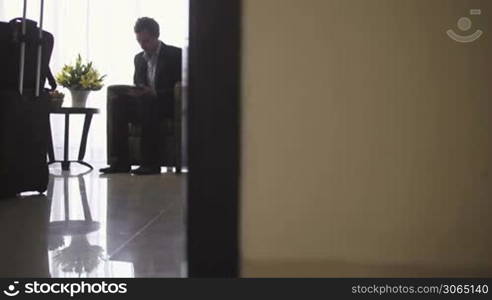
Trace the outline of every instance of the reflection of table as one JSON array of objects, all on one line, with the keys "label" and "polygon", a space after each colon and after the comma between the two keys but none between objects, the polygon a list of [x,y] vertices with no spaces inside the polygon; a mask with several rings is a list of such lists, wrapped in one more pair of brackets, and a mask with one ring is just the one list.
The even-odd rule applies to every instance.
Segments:
[{"label": "reflection of table", "polygon": [[[65,116],[64,146],[64,157],[63,161],[55,160],[53,146],[53,140],[50,136],[48,154],[49,158],[49,164],[60,162],[62,165],[62,170],[66,171],[70,169],[70,163],[74,162],[79,163],[93,169],[91,165],[83,161],[85,154],[88,134],[93,114],[100,112],[95,108],[63,107],[61,108],[57,108],[50,111],[51,114],[64,114]],[[68,160],[69,144],[69,116],[72,114],[84,114],[85,116],[82,135],[79,151],[78,158],[77,160]],[[50,133],[52,136],[51,129],[51,125],[50,128]]]},{"label": "reflection of table", "polygon": [[[87,172],[74,176],[61,175],[63,176],[50,175],[52,178],[49,183],[48,190],[48,197],[52,202],[57,200],[54,197],[54,186],[56,178],[63,178],[63,184],[64,216],[65,216],[64,220],[50,222],[49,227],[49,233],[52,235],[64,236],[62,235],[84,235],[99,230],[100,226],[99,222],[93,221],[87,197],[84,176],[91,171],[87,171]],[[82,204],[84,219],[82,220],[70,220],[70,198],[69,179],[76,177],[78,180],[80,197]]]},{"label": "reflection of table", "polygon": [[[87,234],[100,230],[100,222],[93,221],[86,192],[84,175],[92,171],[91,170],[75,176],[71,176],[66,174],[59,176],[52,174],[48,190],[48,197],[52,203],[57,202],[52,210],[55,214],[50,217],[53,218],[61,207],[59,202],[63,199],[64,215],[64,220],[50,221],[48,229],[48,246],[50,261],[50,272],[51,276],[60,277],[71,277],[76,276],[80,277],[84,272],[87,276],[96,270],[104,257],[104,248],[98,245],[91,244]],[[75,194],[80,194],[80,199],[82,203],[83,220],[74,220],[70,219],[70,208],[74,209],[78,212],[79,209],[77,205],[71,205],[70,193],[72,192],[68,181],[77,176],[79,187],[79,191],[75,191]],[[62,178],[63,182],[63,198],[54,196],[54,189],[56,178]],[[66,245],[66,236],[70,236],[70,244]]]}]

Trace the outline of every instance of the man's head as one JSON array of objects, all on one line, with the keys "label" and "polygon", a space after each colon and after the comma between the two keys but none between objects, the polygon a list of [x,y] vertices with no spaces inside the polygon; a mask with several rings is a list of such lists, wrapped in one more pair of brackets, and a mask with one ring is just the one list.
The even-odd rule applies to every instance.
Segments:
[{"label": "man's head", "polygon": [[159,44],[159,40],[158,40],[160,32],[159,31],[159,25],[153,18],[143,17],[138,19],[134,27],[134,31],[136,35],[136,38],[142,49],[147,52],[151,52],[151,53],[156,51]]}]

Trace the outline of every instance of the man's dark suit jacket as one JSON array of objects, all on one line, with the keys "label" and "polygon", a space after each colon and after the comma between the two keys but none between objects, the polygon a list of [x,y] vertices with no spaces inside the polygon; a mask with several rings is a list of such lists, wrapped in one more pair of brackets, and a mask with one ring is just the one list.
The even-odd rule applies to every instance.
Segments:
[{"label": "man's dark suit jacket", "polygon": [[[181,81],[182,52],[180,48],[169,46],[161,42],[161,46],[159,56],[157,61],[157,65],[155,77],[155,86],[157,95],[157,99],[160,108],[166,116],[172,116],[174,112],[174,87],[177,82]],[[134,62],[135,66],[134,79],[134,85],[143,85],[150,86],[147,81],[147,63],[144,57],[144,52],[141,52],[135,56]]]}]

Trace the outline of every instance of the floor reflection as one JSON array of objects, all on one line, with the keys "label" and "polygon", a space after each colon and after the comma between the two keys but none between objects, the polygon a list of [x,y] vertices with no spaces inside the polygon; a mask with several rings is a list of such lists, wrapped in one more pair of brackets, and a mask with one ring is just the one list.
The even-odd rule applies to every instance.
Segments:
[{"label": "floor reflection", "polygon": [[[48,230],[49,269],[52,277],[134,277],[133,264],[126,262],[119,262],[108,259],[106,248],[106,206],[102,205],[105,201],[100,192],[97,196],[99,205],[92,209],[100,222],[94,221],[88,199],[85,179],[86,175],[92,184],[94,184],[87,172],[76,175],[71,175],[67,172],[63,172],[62,175],[51,175],[48,196],[52,201],[50,219]],[[97,188],[103,194],[106,190],[106,181],[102,180]],[[94,197],[92,185],[89,190]],[[56,188],[59,182],[62,184],[60,188]]]},{"label": "floor reflection", "polygon": [[[147,176],[135,176],[128,174],[118,174],[102,176],[96,171],[87,172],[85,167],[73,166],[70,172],[61,172],[60,166],[51,166],[49,187],[46,196],[26,193],[21,196],[0,200],[0,277],[84,277],[186,277],[184,193],[186,174],[178,175],[171,173]],[[104,165],[94,164],[96,170]]]},{"label": "floor reflection", "polygon": [[47,197],[52,201],[48,227],[48,249],[49,271],[52,277],[185,277],[184,201],[183,192],[185,185],[185,175],[178,176],[172,173],[150,176],[133,176],[129,174],[99,175],[96,171],[77,173],[73,172],[52,172]]}]

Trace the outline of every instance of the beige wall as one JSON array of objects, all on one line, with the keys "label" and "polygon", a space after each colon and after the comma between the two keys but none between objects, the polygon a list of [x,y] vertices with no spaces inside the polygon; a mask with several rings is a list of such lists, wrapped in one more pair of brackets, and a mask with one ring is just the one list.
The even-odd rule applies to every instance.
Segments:
[{"label": "beige wall", "polygon": [[[241,245],[243,276],[463,276],[492,275],[492,23],[492,1],[422,0],[244,0],[243,42],[243,128]],[[460,44],[448,38],[444,31],[456,27],[457,18],[468,15],[469,8],[482,8],[483,16],[473,16],[474,27],[485,31],[484,37],[471,44]]]}]

